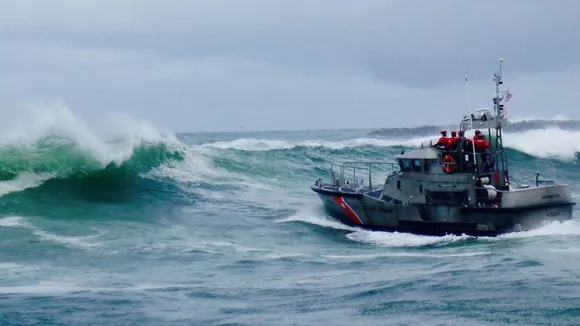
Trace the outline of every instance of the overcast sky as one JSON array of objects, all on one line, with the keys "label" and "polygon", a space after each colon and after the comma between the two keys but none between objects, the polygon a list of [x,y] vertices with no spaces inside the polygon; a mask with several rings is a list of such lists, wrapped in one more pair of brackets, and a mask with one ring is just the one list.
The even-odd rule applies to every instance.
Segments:
[{"label": "overcast sky", "polygon": [[266,130],[283,129],[388,127],[456,123],[468,109],[463,72],[469,72],[472,107],[490,107],[494,87],[492,79],[499,57],[505,57],[505,84],[515,94],[507,110],[510,117],[552,117],[559,114],[580,120],[580,1],[515,0],[505,1],[448,0],[304,1],[249,0],[211,1],[94,0],[76,1],[50,0],[0,0],[0,109],[6,120],[18,115],[28,105],[59,101],[66,104],[75,115],[87,121],[104,124],[114,113],[152,121],[157,125],[177,131]]}]

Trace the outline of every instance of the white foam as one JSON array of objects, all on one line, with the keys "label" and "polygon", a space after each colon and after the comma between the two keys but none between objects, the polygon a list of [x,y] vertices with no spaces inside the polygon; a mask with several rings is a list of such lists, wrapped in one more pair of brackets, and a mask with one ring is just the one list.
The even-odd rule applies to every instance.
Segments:
[{"label": "white foam", "polygon": [[309,256],[309,255],[301,253],[269,253],[271,254],[267,254],[262,257],[264,259],[274,260],[290,258],[302,257],[306,257]]},{"label": "white foam", "polygon": [[566,236],[573,235],[580,235],[580,223],[576,220],[568,220],[570,221],[556,222],[558,221],[546,223],[545,225],[533,230],[527,231],[517,232],[500,235],[496,238],[501,239],[518,239],[534,237],[566,235]]},{"label": "white foam", "polygon": [[470,239],[480,241],[498,241],[514,239],[521,239],[533,237],[565,235],[580,235],[580,223],[574,220],[562,222],[552,222],[538,228],[528,231],[516,232],[499,235],[496,237],[481,237],[477,238],[465,235],[461,236],[450,235],[438,237],[436,236],[426,236],[403,233],[392,232],[359,231],[347,235],[348,238],[355,241],[388,247],[419,247],[433,245],[444,245]]},{"label": "white foam", "polygon": [[11,145],[32,146],[37,142],[51,136],[58,137],[71,141],[87,152],[104,165],[114,162],[120,163],[130,158],[135,148],[144,142],[159,142],[172,143],[177,141],[173,133],[163,133],[154,128],[152,124],[144,121],[129,120],[127,119],[114,122],[119,125],[119,139],[114,142],[107,141],[94,132],[65,105],[59,102],[50,105],[38,107],[29,107],[26,111],[31,115],[24,121],[0,136],[0,145]]},{"label": "white foam", "polygon": [[23,227],[26,225],[24,220],[25,219],[19,216],[10,216],[0,219],[0,227]]},{"label": "white foam", "polygon": [[20,173],[15,179],[3,181],[0,181],[0,197],[9,193],[21,191],[30,188],[36,187],[45,181],[54,176],[54,173],[47,173],[35,174],[27,172]]},{"label": "white foam", "polygon": [[550,222],[538,228],[528,231],[516,232],[498,235],[497,237],[474,237],[465,235],[461,236],[450,235],[438,237],[436,236],[426,236],[394,232],[377,232],[364,230],[346,235],[351,240],[387,247],[418,247],[432,245],[443,245],[471,239],[479,241],[497,241],[513,239],[521,239],[533,237],[567,235],[580,235],[580,222],[573,220],[561,222]]},{"label": "white foam", "polygon": [[100,231],[96,234],[85,236],[67,236],[59,235],[46,231],[41,228],[31,224],[26,218],[19,216],[11,216],[0,219],[0,227],[4,227],[23,228],[28,230],[35,235],[44,240],[62,244],[68,247],[72,247],[84,249],[101,247],[101,244],[89,241],[95,239],[100,235]]},{"label": "white foam", "polygon": [[298,147],[323,147],[333,149],[340,149],[367,146],[387,147],[394,146],[401,146],[416,147],[421,145],[421,142],[427,142],[434,137],[423,137],[405,140],[370,138],[358,138],[339,141],[311,140],[297,141],[275,140],[264,139],[246,138],[239,139],[227,142],[218,142],[206,143],[198,146],[202,148],[233,149],[248,151],[263,151],[291,149]]},{"label": "white foam", "polygon": [[565,159],[572,159],[576,158],[576,153],[580,152],[580,131],[572,131],[562,130],[556,127],[551,128],[530,130],[516,133],[505,133],[504,140],[505,146],[518,150],[537,157],[546,158],[551,157]]},{"label": "white foam", "polygon": [[13,269],[20,268],[23,266],[13,263],[0,263],[0,269]]},{"label": "white foam", "polygon": [[259,252],[268,251],[266,249],[245,246],[226,241],[207,241],[202,243],[207,246],[214,247],[230,248],[237,252]]},{"label": "white foam", "polygon": [[82,249],[97,248],[101,247],[101,244],[94,242],[89,241],[93,240],[98,237],[98,234],[94,235],[82,236],[66,236],[54,234],[43,230],[37,227],[31,227],[33,233],[42,239],[45,240],[61,244],[70,247],[78,248]]},{"label": "white foam", "polygon": [[360,255],[361,254],[347,255],[321,255],[321,257],[332,259],[343,260],[372,260],[380,258],[401,257],[407,257],[414,258],[412,257],[425,258],[432,258],[436,259],[443,258],[468,257],[483,256],[493,254],[486,250],[485,252],[471,252],[446,253],[420,252],[401,252],[383,253]]},{"label": "white foam", "polygon": [[548,118],[537,116],[520,117],[508,118],[509,121],[515,123],[519,122],[540,121],[569,121],[570,119],[560,114],[557,115],[551,118]]},{"label": "white foam", "polygon": [[85,290],[88,289],[75,284],[59,282],[42,281],[37,284],[33,285],[18,286],[6,287],[0,287],[0,293],[7,294],[61,294]]},{"label": "white foam", "polygon": [[203,181],[220,178],[226,176],[226,172],[219,171],[213,167],[210,158],[198,152],[192,150],[182,145],[175,148],[179,150],[185,155],[183,161],[174,161],[166,162],[163,164],[142,175],[143,177],[152,178],[167,178],[181,182],[190,183],[197,183]]},{"label": "white foam", "polygon": [[356,231],[360,230],[359,228],[351,227],[336,221],[329,218],[323,217],[316,213],[314,208],[311,207],[286,218],[281,219],[276,222],[278,223],[299,222],[303,222],[324,227],[331,228],[339,230],[343,230]]},{"label": "white foam", "polygon": [[356,232],[347,235],[348,239],[355,241],[388,247],[418,247],[432,245],[447,244],[474,238],[469,236],[458,236],[450,235],[438,237],[436,236],[425,236],[406,233],[392,232],[368,231],[364,230]]},{"label": "white foam", "polygon": [[89,291],[94,293],[107,292],[116,292],[120,291],[127,292],[138,292],[150,290],[156,290],[170,288],[189,288],[190,286],[179,283],[167,284],[142,283],[138,284],[128,284],[117,286],[103,286],[97,287],[86,284],[86,279],[73,279],[71,276],[66,278],[71,280],[69,282],[46,280],[48,281],[40,281],[36,284],[15,286],[10,286],[0,287],[0,293],[5,294],[46,294],[50,295],[59,294],[65,294],[75,292]]}]

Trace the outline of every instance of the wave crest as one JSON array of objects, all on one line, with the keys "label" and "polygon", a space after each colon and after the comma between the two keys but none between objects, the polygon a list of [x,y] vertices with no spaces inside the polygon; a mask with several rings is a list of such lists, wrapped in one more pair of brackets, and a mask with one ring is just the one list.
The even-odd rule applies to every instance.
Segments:
[{"label": "wave crest", "polygon": [[137,123],[126,120],[121,132],[114,136],[106,138],[97,135],[71,113],[66,106],[55,105],[35,111],[31,119],[2,136],[0,144],[0,196],[30,188],[39,188],[34,192],[39,191],[86,193],[89,189],[93,193],[110,193],[112,197],[117,192],[135,184],[141,175],[159,167],[167,162],[184,160],[185,153],[172,133],[163,134],[147,123]]},{"label": "wave crest", "polygon": [[[422,136],[403,139],[367,138],[358,138],[332,141],[328,140],[311,140],[293,141],[269,139],[243,138],[231,141],[225,141],[206,143],[198,146],[202,148],[220,150],[234,150],[252,152],[279,151],[286,151],[304,148],[323,148],[333,150],[341,150],[357,148],[372,147],[400,149],[409,148],[417,148],[421,146],[429,146],[430,142],[435,143],[439,136]],[[507,148],[539,158],[575,159],[580,151],[580,131],[566,130],[555,127],[540,129],[534,129],[518,132],[504,132],[504,143]],[[469,131],[466,136],[471,137]]]}]

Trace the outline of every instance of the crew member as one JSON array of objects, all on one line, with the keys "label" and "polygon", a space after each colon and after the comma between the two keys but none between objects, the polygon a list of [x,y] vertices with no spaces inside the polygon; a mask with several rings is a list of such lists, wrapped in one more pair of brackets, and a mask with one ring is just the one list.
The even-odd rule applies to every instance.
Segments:
[{"label": "crew member", "polygon": [[459,147],[463,150],[465,150],[470,151],[472,148],[472,142],[469,138],[465,137],[464,133],[466,133],[462,130],[461,129],[458,133],[458,141]]},{"label": "crew member", "polygon": [[459,147],[464,150],[467,144],[466,143],[470,140],[465,137],[463,129],[458,132],[458,141]]},{"label": "crew member", "polygon": [[448,145],[449,138],[447,137],[447,133],[444,129],[442,132],[441,130],[441,136],[438,141],[434,146],[445,147]]},{"label": "crew member", "polygon": [[452,131],[451,136],[452,136],[449,140],[446,148],[449,150],[456,150],[458,143],[459,145],[456,131]]},{"label": "crew member", "polygon": [[489,142],[485,138],[482,132],[477,129],[473,138],[474,140],[475,151],[482,154],[479,154],[481,162],[481,167],[480,167],[483,172],[489,172],[493,170],[493,158],[490,152],[489,153],[490,146]]},{"label": "crew member", "polygon": [[[465,133],[464,130],[459,130],[458,135],[457,146],[460,150],[462,152],[471,152],[472,150],[472,144],[471,140],[465,137]],[[461,161],[460,165],[460,169],[462,173],[465,172],[472,171],[473,167],[473,166],[472,162],[467,158],[463,158],[465,157],[463,155],[459,155],[459,160]]]},{"label": "crew member", "polygon": [[485,138],[483,134],[480,130],[476,130],[474,135],[473,140],[475,147],[475,151],[478,152],[484,152],[488,147],[489,149],[489,143]]}]

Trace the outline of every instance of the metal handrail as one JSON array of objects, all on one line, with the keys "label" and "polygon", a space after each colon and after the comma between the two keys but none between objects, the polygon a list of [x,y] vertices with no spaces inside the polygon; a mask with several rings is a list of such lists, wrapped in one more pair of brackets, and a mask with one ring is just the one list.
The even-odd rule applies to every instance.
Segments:
[{"label": "metal handrail", "polygon": [[[343,185],[348,184],[352,181],[354,186],[359,185],[359,180],[357,180],[357,172],[364,171],[360,175],[367,174],[369,189],[373,189],[372,183],[373,165],[377,166],[390,166],[391,168],[389,172],[395,171],[398,167],[398,163],[394,162],[366,161],[349,161],[339,164],[335,163],[331,164],[331,175],[333,184]],[[362,186],[364,178],[360,180],[360,185]],[[340,174],[336,176],[335,172]],[[365,165],[363,166],[355,166],[357,165]],[[334,170],[338,167],[338,171]]]},{"label": "metal handrail", "polygon": [[553,180],[539,180],[540,174],[541,176],[540,172],[537,172],[532,175],[527,177],[517,179],[510,176],[509,180],[516,183],[520,188],[524,185],[523,182],[530,179],[534,178],[535,180],[536,187],[537,187],[541,184],[555,185],[557,183]]},{"label": "metal handrail", "polygon": [[538,187],[540,183],[551,185],[555,185],[556,183],[555,181],[551,180],[539,180],[540,172],[537,172],[535,175],[536,188],[537,187]]},{"label": "metal handrail", "polygon": [[[366,162],[362,161],[361,161],[353,161],[349,162],[345,162],[342,164],[343,168],[344,168],[349,165],[361,164],[368,165],[368,170],[366,167],[358,168],[360,170],[364,170],[368,171],[368,177],[369,189],[372,189],[372,166],[375,165],[387,165],[391,167],[391,171],[389,172],[393,172],[398,165],[398,163],[392,162],[369,161]],[[353,173],[355,173],[357,169],[353,167]],[[354,180],[356,180],[356,175],[354,175]]]}]

